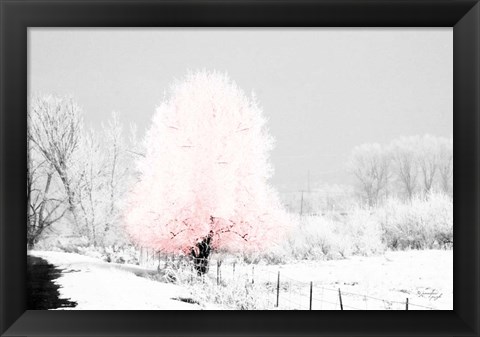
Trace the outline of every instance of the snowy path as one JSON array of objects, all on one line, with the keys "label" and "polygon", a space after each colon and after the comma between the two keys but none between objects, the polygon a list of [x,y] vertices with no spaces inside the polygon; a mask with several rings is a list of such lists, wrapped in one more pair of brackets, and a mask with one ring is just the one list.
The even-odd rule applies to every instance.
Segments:
[{"label": "snowy path", "polygon": [[172,298],[191,298],[187,290],[177,285],[159,282],[136,276],[143,273],[154,273],[156,270],[150,270],[133,265],[109,263],[96,259],[76,254],[45,251],[29,251],[30,255],[41,257],[61,269],[65,269],[63,275],[54,281],[61,286],[59,290],[61,298],[68,298],[79,303],[74,309],[89,310],[156,310],[160,309],[171,310],[190,310],[213,309],[212,307],[183,302]]}]

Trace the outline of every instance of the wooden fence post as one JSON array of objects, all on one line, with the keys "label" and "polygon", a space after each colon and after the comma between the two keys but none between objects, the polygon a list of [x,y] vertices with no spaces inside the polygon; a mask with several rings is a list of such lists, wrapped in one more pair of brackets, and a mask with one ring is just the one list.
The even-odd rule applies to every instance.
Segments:
[{"label": "wooden fence post", "polygon": [[313,290],[313,281],[311,281],[310,284],[310,297],[309,310],[312,310],[312,300],[313,296],[312,298]]},{"label": "wooden fence post", "polygon": [[232,279],[236,278],[235,277],[235,266],[236,262],[233,262],[233,274],[231,275],[233,275]]},{"label": "wooden fence post", "polygon": [[280,284],[280,271],[278,271],[277,284],[277,297],[276,306],[278,309],[279,305],[279,300]]},{"label": "wooden fence post", "polygon": [[254,284],[254,266],[252,266],[252,284]]},{"label": "wooden fence post", "polygon": [[409,305],[409,300],[410,299],[406,298],[406,310],[410,310],[408,309]]},{"label": "wooden fence post", "polygon": [[338,290],[339,296],[340,306],[341,310],[343,310],[343,306],[341,292],[340,287]]},{"label": "wooden fence post", "polygon": [[217,285],[219,285],[220,279],[219,281],[220,275],[220,267],[218,259],[217,261]]}]

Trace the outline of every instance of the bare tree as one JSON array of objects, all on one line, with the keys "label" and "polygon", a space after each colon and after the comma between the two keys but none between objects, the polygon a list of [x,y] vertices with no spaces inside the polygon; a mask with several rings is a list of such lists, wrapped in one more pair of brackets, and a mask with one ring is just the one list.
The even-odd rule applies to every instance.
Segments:
[{"label": "bare tree", "polygon": [[390,167],[390,160],[387,152],[378,144],[365,144],[355,148],[351,154],[348,166],[350,171],[353,173],[357,180],[360,194],[369,206],[374,206],[379,203],[381,195],[386,192],[388,182]]},{"label": "bare tree", "polygon": [[27,245],[28,249],[32,249],[46,229],[48,229],[62,218],[65,214],[67,210],[66,201],[58,191],[55,186],[55,171],[47,161],[39,156],[35,149],[32,149],[32,144],[29,140],[27,154],[28,158],[27,169],[27,204]]},{"label": "bare tree", "polygon": [[453,186],[452,187],[453,167],[453,136],[448,138],[444,138],[439,140],[438,152],[439,162],[439,172],[440,184],[443,191],[447,194],[452,194]]},{"label": "bare tree", "polygon": [[101,234],[99,229],[104,219],[104,209],[105,199],[108,193],[105,190],[107,187],[105,183],[105,172],[102,152],[96,136],[93,131],[83,133],[81,145],[80,166],[82,180],[77,191],[77,200],[79,207],[79,214],[90,243],[96,246],[99,242]]},{"label": "bare tree", "polygon": [[419,162],[418,157],[418,153],[416,150],[419,145],[419,137],[402,137],[392,142],[390,147],[397,174],[397,178],[405,193],[408,199],[412,199],[418,187]]},{"label": "bare tree", "polygon": [[120,192],[121,177],[125,172],[124,168],[121,167],[121,162],[124,150],[123,137],[122,139],[123,128],[121,124],[117,113],[113,112],[111,118],[111,119],[107,125],[103,127],[103,130],[107,144],[107,165],[108,175],[107,179],[108,199],[108,214],[105,227],[105,231],[108,231],[118,216],[118,212],[116,212],[116,202],[118,199]]},{"label": "bare tree", "polygon": [[[451,194],[452,190],[453,156],[453,143],[452,138],[445,138],[428,135],[420,136],[403,137],[393,140],[385,149],[377,144],[368,144],[355,148],[350,159],[350,169],[357,179],[362,197],[367,200],[369,205],[375,205],[379,195],[383,193],[387,198],[391,190],[396,194],[403,195],[408,199],[412,199],[417,193],[427,194],[438,187],[447,194]],[[381,165],[386,165],[385,175]]]},{"label": "bare tree", "polygon": [[81,221],[87,230],[87,234],[91,244],[95,246],[106,246],[117,243],[123,239],[123,231],[120,227],[122,200],[133,182],[134,160],[137,156],[129,150],[134,146],[124,139],[123,128],[117,113],[112,113],[111,119],[106,125],[102,125],[102,129],[99,133],[93,129],[83,132],[78,157],[82,180],[78,192],[78,202]]},{"label": "bare tree", "polygon": [[122,231],[119,227],[120,224],[122,203],[126,194],[133,184],[135,180],[135,160],[144,156],[144,152],[139,145],[136,136],[136,126],[132,123],[129,140],[124,137],[124,129],[117,112],[112,112],[111,119],[103,128],[102,136],[104,141],[105,163],[105,188],[107,192],[105,210],[106,217],[104,231],[106,240],[110,242],[120,239]]},{"label": "bare tree", "polygon": [[75,191],[81,178],[74,175],[74,171],[75,162],[74,157],[79,145],[82,126],[82,112],[76,103],[69,97],[43,96],[37,96],[31,99],[28,116],[29,122],[29,139],[35,146],[49,165],[54,169],[62,183],[65,191],[70,213],[72,214],[75,227],[78,228],[78,217]]},{"label": "bare tree", "polygon": [[130,159],[136,160],[146,156],[146,150],[143,143],[138,139],[137,130],[137,126],[135,123],[131,123],[130,126],[129,130],[128,145],[126,149],[125,148],[126,153],[130,155]]},{"label": "bare tree", "polygon": [[420,143],[417,148],[418,154],[418,162],[420,170],[422,176],[423,188],[423,192],[425,195],[429,193],[433,186],[435,180],[434,179],[439,168],[439,138],[429,135],[425,135],[420,139]]}]

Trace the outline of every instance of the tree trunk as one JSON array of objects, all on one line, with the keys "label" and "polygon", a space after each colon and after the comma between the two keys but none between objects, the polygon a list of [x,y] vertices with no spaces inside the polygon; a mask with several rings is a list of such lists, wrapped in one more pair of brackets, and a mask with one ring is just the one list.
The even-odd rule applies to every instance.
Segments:
[{"label": "tree trunk", "polygon": [[27,248],[28,250],[32,250],[34,247],[36,243],[36,239],[33,237],[28,237],[27,240]]},{"label": "tree trunk", "polygon": [[208,236],[204,237],[201,241],[197,243],[195,248],[192,248],[191,253],[193,260],[194,267],[198,275],[200,276],[206,273],[208,270],[209,257],[211,252],[211,247],[213,232],[210,232]]}]

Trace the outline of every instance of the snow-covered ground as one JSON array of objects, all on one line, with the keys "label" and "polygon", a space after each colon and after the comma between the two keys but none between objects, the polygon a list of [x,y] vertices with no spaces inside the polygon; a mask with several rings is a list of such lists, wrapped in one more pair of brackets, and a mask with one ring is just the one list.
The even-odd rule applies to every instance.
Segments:
[{"label": "snow-covered ground", "polygon": [[[280,308],[289,309],[309,309],[310,281],[313,285],[313,298],[312,309],[335,310],[340,309],[338,289],[341,290],[344,309],[377,310],[391,309],[405,310],[407,297],[409,301],[409,310],[425,310],[430,309],[453,310],[453,250],[413,250],[411,251],[387,251],[384,255],[368,257],[353,256],[343,260],[319,261],[303,261],[298,263],[282,265],[258,265],[246,267],[242,271],[242,266],[236,265],[236,276],[254,274],[255,283],[259,282],[273,286],[270,295],[270,303],[276,303],[276,287],[278,274],[280,270]],[[222,265],[222,278],[227,280],[232,277],[233,271],[230,266]]]},{"label": "snow-covered ground", "polygon": [[[431,308],[445,310],[453,310],[453,250],[437,250],[411,251],[387,252],[383,255],[370,257],[351,257],[344,260],[320,261],[302,261],[297,263],[281,265],[250,265],[236,262],[234,267],[233,262],[226,259],[221,265],[221,283],[216,286],[216,261],[211,261],[209,274],[207,279],[211,287],[209,291],[217,292],[221,296],[234,285],[250,284],[253,278],[255,295],[263,297],[266,309],[275,309],[278,272],[280,271],[280,286],[279,309],[309,309],[310,295],[310,282],[312,282],[312,310],[340,310],[339,288],[341,292],[344,309],[377,310],[391,309],[405,310],[407,297],[409,301],[409,310],[426,310]],[[201,283],[183,286],[151,280],[147,274],[156,274],[156,269],[124,264],[107,263],[97,259],[76,254],[41,251],[34,251],[29,254],[40,257],[61,268],[72,272],[67,272],[55,282],[61,285],[60,292],[62,297],[78,302],[76,309],[219,309],[214,305],[186,303],[173,298],[188,298],[197,299],[195,287],[203,287]]]},{"label": "snow-covered ground", "polygon": [[135,265],[108,263],[97,259],[76,254],[59,252],[43,251],[30,251],[28,254],[42,258],[61,269],[65,269],[62,276],[54,281],[60,286],[60,298],[67,298],[79,304],[74,308],[61,308],[65,309],[102,310],[155,310],[159,309],[176,310],[217,309],[213,306],[187,303],[173,298],[191,298],[189,291],[182,287],[174,284],[155,281],[141,276],[150,273],[156,273],[155,269],[146,269]]}]

